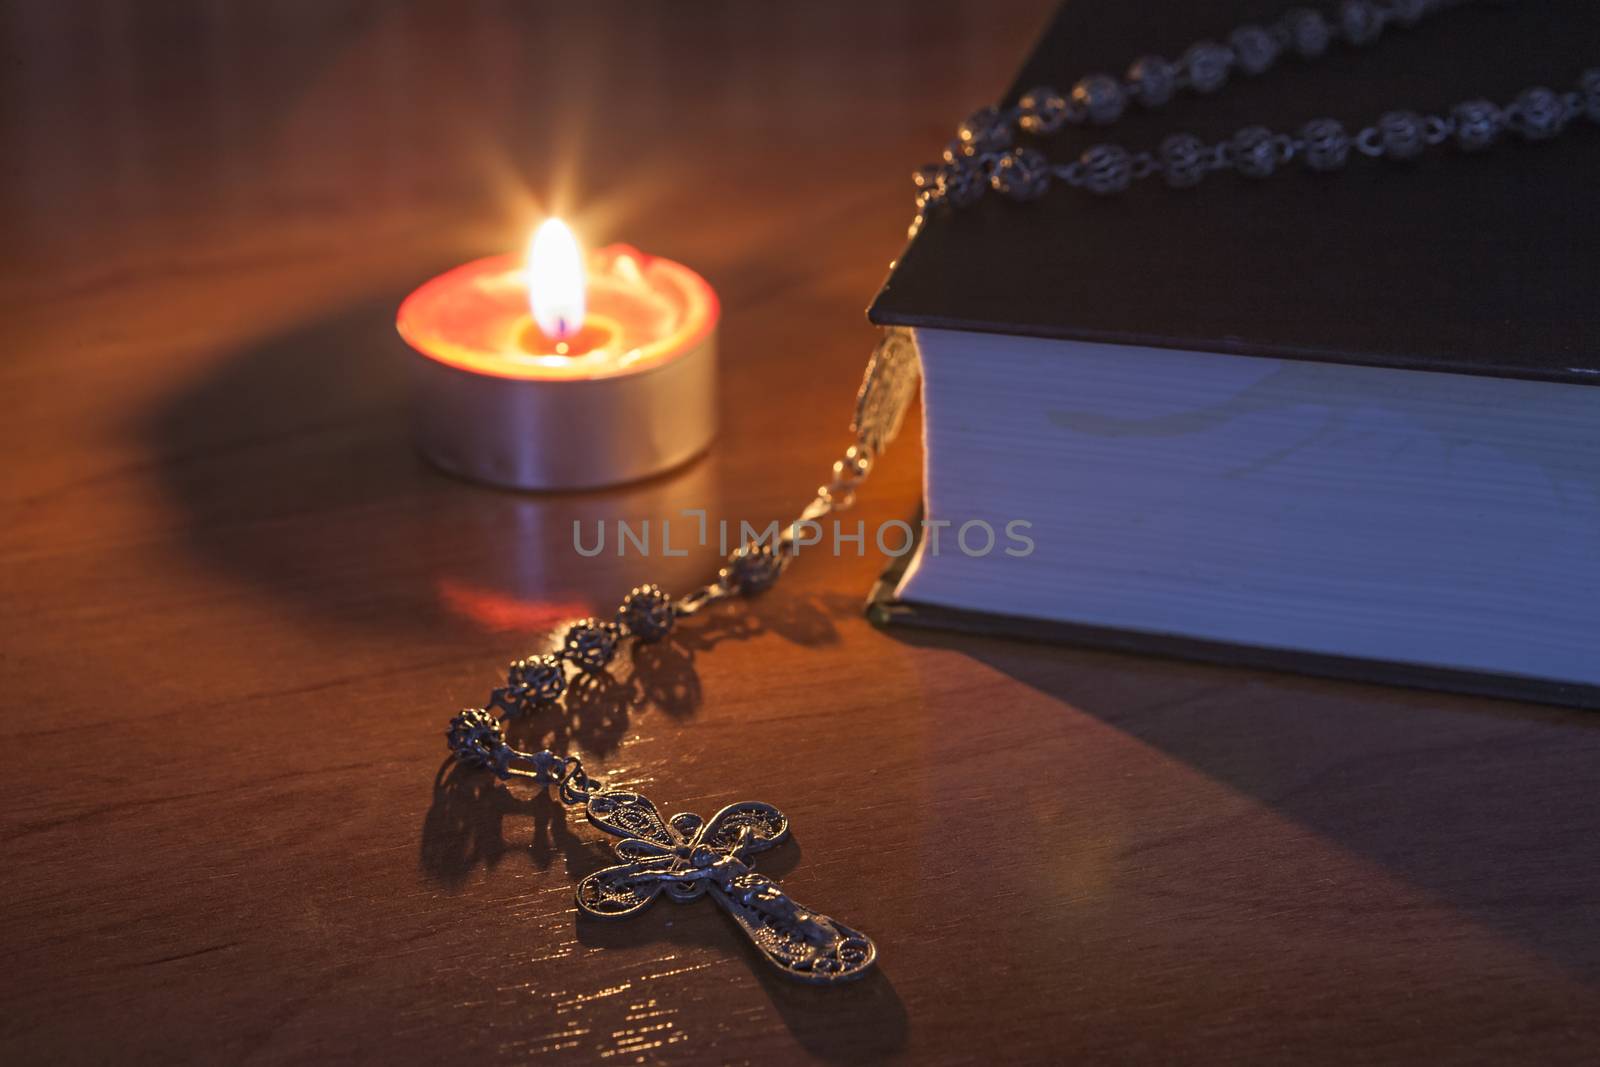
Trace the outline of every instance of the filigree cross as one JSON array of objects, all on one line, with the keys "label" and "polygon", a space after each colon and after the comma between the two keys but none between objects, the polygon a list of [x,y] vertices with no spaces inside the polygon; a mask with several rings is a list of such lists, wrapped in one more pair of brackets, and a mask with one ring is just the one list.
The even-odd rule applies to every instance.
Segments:
[{"label": "filigree cross", "polygon": [[590,823],[619,838],[613,850],[622,863],[586,876],[577,887],[576,900],[582,912],[598,918],[617,919],[637,914],[662,894],[681,904],[709,894],[730,915],[768,961],[793,978],[822,985],[856,978],[872,966],[877,952],[872,941],[863,934],[798,904],[771,879],[751,869],[748,859],[780,843],[788,834],[788,819],[776,808],[760,802],[739,802],[723,808],[708,821],[688,812],[664,820],[647,798],[632,792],[606,791],[589,795],[585,807]]}]

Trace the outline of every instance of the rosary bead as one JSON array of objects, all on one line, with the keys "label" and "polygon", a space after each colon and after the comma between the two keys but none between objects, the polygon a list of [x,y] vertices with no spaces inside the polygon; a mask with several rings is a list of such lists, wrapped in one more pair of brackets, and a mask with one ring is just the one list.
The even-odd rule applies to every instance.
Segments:
[{"label": "rosary bead", "polygon": [[568,629],[563,642],[563,655],[570,662],[584,671],[597,671],[604,668],[612,659],[616,651],[617,633],[615,624],[604,624],[593,618],[578,622]]},{"label": "rosary bead", "polygon": [[1395,111],[1382,114],[1377,124],[1381,146],[1385,155],[1392,160],[1410,160],[1421,154],[1427,146],[1424,136],[1425,128],[1422,118],[1417,113],[1406,111]]},{"label": "rosary bead", "polygon": [[978,110],[967,117],[958,128],[958,140],[967,150],[968,154],[982,154],[1002,150],[1009,146],[1013,136],[1010,123],[997,107],[989,106]]},{"label": "rosary bead", "polygon": [[1190,188],[1200,183],[1206,175],[1208,167],[1208,154],[1205,144],[1196,136],[1187,133],[1168,136],[1161,143],[1158,151],[1161,169],[1165,180],[1171,188]]},{"label": "rosary bead", "polygon": [[647,584],[634,588],[625,598],[618,614],[618,621],[628,632],[642,642],[654,642],[667,635],[673,627],[676,618],[671,601],[667,594],[654,584]]},{"label": "rosary bead", "polygon": [[1126,94],[1121,84],[1113,77],[1103,74],[1093,74],[1080,79],[1072,89],[1072,99],[1082,107],[1089,122],[1098,125],[1108,125],[1120,118],[1126,106]]},{"label": "rosary bead", "polygon": [[1239,130],[1230,141],[1231,157],[1235,168],[1240,175],[1253,178],[1264,178],[1273,175],[1278,161],[1278,148],[1271,131],[1262,126],[1251,126]]},{"label": "rosary bead", "polygon": [[1151,109],[1162,106],[1171,100],[1177,88],[1179,70],[1176,66],[1160,56],[1151,54],[1139,57],[1129,66],[1125,79],[1126,93],[1144,108]]},{"label": "rosary bead", "polygon": [[559,658],[552,655],[536,655],[512,662],[508,672],[508,683],[514,694],[526,703],[543,703],[557,700],[566,688],[565,673]]},{"label": "rosary bead", "polygon": [[1066,96],[1050,86],[1039,86],[1024,94],[1018,101],[1019,117],[1018,122],[1022,129],[1031,134],[1048,135],[1057,132],[1068,120],[1068,102]]},{"label": "rosary bead", "polygon": [[1322,56],[1331,42],[1332,31],[1324,15],[1319,11],[1306,7],[1289,10],[1280,23],[1288,39],[1289,46],[1300,58],[1313,59]]},{"label": "rosary bead", "polygon": [[1491,146],[1499,137],[1504,125],[1504,117],[1500,108],[1488,100],[1471,100],[1456,105],[1451,112],[1458,147],[1466,151],[1477,151]]},{"label": "rosary bead", "polygon": [[938,188],[945,198],[953,205],[959,207],[968,206],[981,198],[987,185],[982,170],[966,161],[948,165],[943,169]]},{"label": "rosary bead", "polygon": [[447,746],[457,759],[466,765],[493,769],[500,765],[499,754],[505,744],[501,728],[497,720],[485,710],[473,708],[463,710],[451,719],[447,732]]},{"label": "rosary bead", "polygon": [[1585,112],[1590,120],[1596,123],[1600,123],[1600,68],[1592,68],[1584,72],[1580,77],[1579,86]]},{"label": "rosary bead", "polygon": [[721,570],[719,576],[724,585],[744,595],[752,595],[763,591],[774,583],[782,572],[781,561],[770,545],[753,541],[733,551],[729,556],[726,564]]},{"label": "rosary bead", "polygon": [[1090,147],[1083,153],[1080,160],[1083,170],[1083,186],[1091,192],[1101,196],[1126,191],[1132,179],[1132,162],[1129,153],[1119,145],[1101,144]]},{"label": "rosary bead", "polygon": [[1303,157],[1307,167],[1315,171],[1324,172],[1340,169],[1346,164],[1351,148],[1351,139],[1344,126],[1336,120],[1324,118],[1312,120],[1303,127],[1301,135],[1304,142]]},{"label": "rosary bead", "polygon": [[1338,10],[1339,26],[1344,39],[1351,44],[1360,46],[1372,43],[1380,36],[1384,27],[1385,15],[1383,10],[1370,0],[1342,0]]},{"label": "rosary bead", "polygon": [[1275,64],[1280,52],[1280,45],[1268,30],[1258,24],[1246,24],[1235,29],[1229,36],[1228,41],[1240,70],[1247,75],[1259,75]]},{"label": "rosary bead", "polygon": [[1198,93],[1209,93],[1220,89],[1227,81],[1229,69],[1233,59],[1232,53],[1225,47],[1213,41],[1202,41],[1193,45],[1185,52],[1181,62],[1188,76],[1190,86]]},{"label": "rosary bead", "polygon": [[995,190],[1015,200],[1024,201],[1036,199],[1048,189],[1051,175],[1049,163],[1041,153],[1030,149],[1017,149],[1000,158],[990,180]]},{"label": "rosary bead", "polygon": [[1147,55],[1136,59],[1131,65],[1127,74],[1128,89],[1133,98],[1146,108],[1160,107],[1170,101],[1176,88],[1176,68],[1165,59],[1156,55]]},{"label": "rosary bead", "polygon": [[1529,141],[1546,140],[1559,134],[1566,121],[1566,111],[1565,104],[1560,95],[1546,88],[1536,87],[1521,92],[1508,110],[1512,127]]}]

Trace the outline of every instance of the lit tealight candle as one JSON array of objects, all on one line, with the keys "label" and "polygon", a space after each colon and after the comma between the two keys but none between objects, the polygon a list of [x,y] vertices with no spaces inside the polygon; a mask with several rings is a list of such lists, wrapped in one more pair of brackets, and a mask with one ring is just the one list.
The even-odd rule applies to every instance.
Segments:
[{"label": "lit tealight candle", "polygon": [[432,279],[413,292],[398,309],[397,329],[417,355],[416,433],[420,449],[440,467],[468,478],[517,488],[546,489],[593,487],[638,479],[679,465],[706,449],[715,433],[715,331],[719,308],[714,291],[700,276],[678,263],[615,244],[585,259],[569,227],[551,218],[536,230],[525,257],[510,255],[476,260]]}]

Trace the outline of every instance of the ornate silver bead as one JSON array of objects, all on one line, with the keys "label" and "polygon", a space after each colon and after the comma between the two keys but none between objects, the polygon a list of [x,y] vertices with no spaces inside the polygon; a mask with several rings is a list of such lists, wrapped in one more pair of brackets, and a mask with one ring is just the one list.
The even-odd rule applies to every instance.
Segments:
[{"label": "ornate silver bead", "polygon": [[1098,125],[1108,125],[1120,118],[1126,106],[1126,95],[1122,86],[1115,78],[1104,74],[1093,74],[1080,79],[1072,89],[1072,99],[1082,107],[1089,122]]},{"label": "ornate silver bead", "polygon": [[631,634],[639,640],[647,643],[659,640],[670,632],[676,619],[671,600],[657,585],[648,584],[635,587],[625,598],[618,612],[618,622]]},{"label": "ornate silver bead", "polygon": [[1494,144],[1504,128],[1504,117],[1500,107],[1487,100],[1473,100],[1457,104],[1451,111],[1456,142],[1459,148],[1466,151],[1482,150]]},{"label": "ornate silver bead", "polygon": [[1158,152],[1162,173],[1167,184],[1174,188],[1188,188],[1200,184],[1207,172],[1208,153],[1204,143],[1196,136],[1187,133],[1168,136],[1161,142]]},{"label": "ornate silver bead", "polygon": [[1130,155],[1122,146],[1110,144],[1098,144],[1087,149],[1080,158],[1083,170],[1083,187],[1098,195],[1108,195],[1127,190],[1132,178],[1132,164]]},{"label": "ornate silver bead", "polygon": [[592,618],[578,622],[568,629],[565,635],[562,652],[564,657],[575,666],[586,671],[599,671],[609,664],[616,651],[617,631],[614,624],[606,624]]},{"label": "ornate silver bead", "polygon": [[1181,61],[1192,88],[1198,93],[1209,93],[1220,89],[1226,82],[1233,57],[1228,48],[1213,41],[1201,41],[1191,46],[1184,54]]},{"label": "ornate silver bead", "polygon": [[1239,130],[1230,140],[1231,156],[1235,170],[1242,176],[1254,178],[1263,178],[1271,176],[1276,168],[1278,160],[1278,149],[1271,130],[1260,126],[1251,126]]},{"label": "ornate silver bead", "polygon": [[943,197],[956,207],[964,207],[974,203],[981,198],[986,188],[986,180],[981,170],[967,161],[955,164],[949,164],[943,169],[938,188]]},{"label": "ornate silver bead", "polygon": [[1012,143],[1013,133],[1010,123],[997,107],[989,106],[972,113],[958,127],[957,138],[973,155],[1003,150]]},{"label": "ornate silver bead", "polygon": [[1280,45],[1267,29],[1257,24],[1245,24],[1237,28],[1229,35],[1228,43],[1232,50],[1239,69],[1248,75],[1258,75],[1272,66],[1280,55]]},{"label": "ornate silver bead", "polygon": [[1163,57],[1155,55],[1146,55],[1137,59],[1130,65],[1127,76],[1128,87],[1133,98],[1146,108],[1154,108],[1166,104],[1173,97],[1176,87],[1176,68]]},{"label": "ornate silver bead", "polygon": [[1280,23],[1288,39],[1289,47],[1302,58],[1311,59],[1320,57],[1326,50],[1331,40],[1332,30],[1325,16],[1319,11],[1307,8],[1295,8],[1286,13]]},{"label": "ornate silver bead", "polygon": [[1565,105],[1560,95],[1546,88],[1536,87],[1527,89],[1520,93],[1508,110],[1508,117],[1512,126],[1517,132],[1530,141],[1546,140],[1560,133],[1566,121]]},{"label": "ornate silver bead", "polygon": [[1303,156],[1306,166],[1315,171],[1324,172],[1339,169],[1346,165],[1351,148],[1351,139],[1345,127],[1338,121],[1326,118],[1312,120],[1304,126],[1300,134],[1304,142]]},{"label": "ornate silver bead", "polygon": [[1049,163],[1041,153],[1031,149],[1019,148],[1004,156],[997,163],[991,178],[991,184],[995,190],[1015,200],[1026,201],[1035,199],[1042,195],[1049,187],[1051,175]]},{"label": "ornate silver bead", "polygon": [[495,769],[501,765],[500,754],[505,744],[501,728],[497,720],[484,709],[471,708],[463,710],[451,719],[447,732],[447,746],[459,761],[466,765]]},{"label": "ornate silver bead", "polygon": [[1342,0],[1338,9],[1338,19],[1341,34],[1348,43],[1359,46],[1372,43],[1380,36],[1384,28],[1385,12],[1371,0]]},{"label": "ornate silver bead", "polygon": [[536,655],[512,662],[508,671],[508,682],[513,694],[525,704],[536,704],[554,701],[560,697],[566,686],[566,677],[560,659],[552,655]]},{"label": "ornate silver bead", "polygon": [[1600,68],[1593,68],[1583,72],[1579,81],[1579,90],[1582,95],[1584,110],[1589,119],[1596,123],[1600,123]]},{"label": "ornate silver bead", "polygon": [[1040,86],[1025,93],[1018,101],[1019,118],[1018,123],[1025,132],[1037,135],[1049,135],[1059,130],[1068,121],[1068,99],[1054,87]]},{"label": "ornate silver bead", "polygon": [[[723,584],[745,595],[753,595],[763,591],[776,581],[782,570],[780,558],[770,545],[753,541],[734,550],[719,573],[719,577]],[[984,186],[979,185],[980,197]]]},{"label": "ornate silver bead", "polygon": [[1424,122],[1420,115],[1407,111],[1394,111],[1383,114],[1378,120],[1377,127],[1384,155],[1393,160],[1410,160],[1421,154],[1427,147]]}]

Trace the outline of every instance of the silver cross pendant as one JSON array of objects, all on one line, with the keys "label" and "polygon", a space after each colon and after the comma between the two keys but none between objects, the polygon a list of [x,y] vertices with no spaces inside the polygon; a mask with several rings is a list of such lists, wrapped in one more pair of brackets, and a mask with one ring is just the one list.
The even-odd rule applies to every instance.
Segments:
[{"label": "silver cross pendant", "polygon": [[647,798],[632,792],[604,791],[590,794],[585,803],[587,819],[597,827],[620,838],[613,850],[622,863],[586,876],[577,887],[576,898],[581,912],[600,919],[621,919],[638,913],[663,894],[677,904],[709,895],[728,913],[770,964],[794,979],[817,984],[833,984],[859,977],[874,965],[877,949],[868,937],[826,916],[803,907],[786,894],[775,881],[751,869],[749,858],[780,843],[788,835],[788,819],[776,808],[760,802],[739,802],[723,808],[708,821],[688,812],[664,820]]}]

